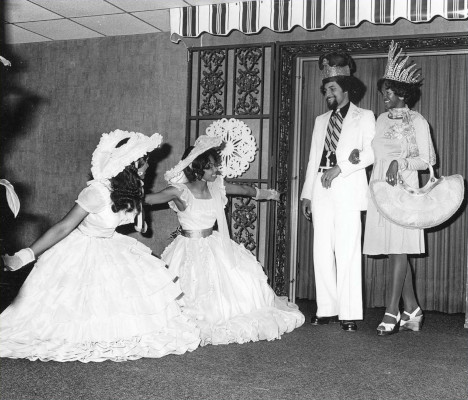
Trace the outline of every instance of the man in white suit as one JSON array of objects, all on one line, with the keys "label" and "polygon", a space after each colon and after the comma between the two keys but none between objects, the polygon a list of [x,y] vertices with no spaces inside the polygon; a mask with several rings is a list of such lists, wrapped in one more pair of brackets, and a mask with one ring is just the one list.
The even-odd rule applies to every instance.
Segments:
[{"label": "man in white suit", "polygon": [[375,133],[375,118],[372,111],[359,108],[353,103],[359,101],[365,91],[365,87],[353,74],[356,68],[354,61],[347,53],[330,53],[320,57],[319,64],[323,77],[321,89],[330,111],[317,117],[315,121],[308,165],[304,184],[301,195],[302,211],[305,217],[314,224],[314,239],[313,250],[316,287],[317,313],[312,319],[313,324],[318,325],[341,321],[341,326],[344,331],[352,332],[357,330],[356,320],[363,320],[361,263],[361,211],[367,209],[367,195],[368,185],[365,168],[373,163],[374,159],[371,143]]}]

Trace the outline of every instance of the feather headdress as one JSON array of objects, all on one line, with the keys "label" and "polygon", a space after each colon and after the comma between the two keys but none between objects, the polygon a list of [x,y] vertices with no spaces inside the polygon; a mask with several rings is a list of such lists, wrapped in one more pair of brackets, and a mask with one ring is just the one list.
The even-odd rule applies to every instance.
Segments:
[{"label": "feather headdress", "polygon": [[410,84],[416,84],[421,82],[422,78],[418,68],[416,64],[414,63],[407,64],[409,56],[404,57],[402,54],[403,50],[401,47],[398,52],[398,43],[396,43],[392,40],[389,50],[388,55],[388,59],[385,71],[384,77],[382,78]]}]

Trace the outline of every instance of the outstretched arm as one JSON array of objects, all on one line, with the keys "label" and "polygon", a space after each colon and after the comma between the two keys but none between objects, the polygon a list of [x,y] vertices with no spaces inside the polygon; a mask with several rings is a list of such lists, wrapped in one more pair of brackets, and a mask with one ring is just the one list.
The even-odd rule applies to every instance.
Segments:
[{"label": "outstretched arm", "polygon": [[235,195],[239,196],[252,197],[256,196],[256,191],[255,187],[249,185],[241,184],[233,184],[225,181],[225,187],[227,196],[228,195]]},{"label": "outstretched arm", "polygon": [[76,204],[61,221],[57,223],[48,230],[30,246],[36,257],[38,256],[51,247],[70,234],[72,230],[76,228],[89,213],[80,206]]},{"label": "outstretched arm", "polygon": [[51,247],[70,234],[88,214],[82,207],[76,204],[63,219],[49,229],[28,248],[20,250],[13,256],[2,256],[5,265],[7,270],[15,270],[20,268],[35,260],[40,255]]},{"label": "outstretched arm", "polygon": [[144,200],[145,204],[149,204],[150,205],[168,203],[166,202],[172,201],[176,204],[178,209],[181,211],[185,210],[186,206],[184,202],[180,198],[182,191],[177,188],[173,186],[170,186],[156,193],[150,193],[146,194]]},{"label": "outstretched arm", "polygon": [[276,190],[272,189],[260,189],[253,187],[249,185],[239,184],[234,184],[225,182],[226,194],[233,195],[251,197],[257,200],[271,200],[280,201],[280,194]]}]

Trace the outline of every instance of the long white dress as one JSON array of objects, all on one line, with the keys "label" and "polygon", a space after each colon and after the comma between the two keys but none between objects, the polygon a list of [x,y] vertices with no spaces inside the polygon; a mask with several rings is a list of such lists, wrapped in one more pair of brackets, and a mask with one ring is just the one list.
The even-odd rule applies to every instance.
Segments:
[{"label": "long white dress", "polygon": [[219,230],[204,238],[190,238],[180,235],[166,248],[161,257],[167,263],[171,272],[180,277],[180,285],[185,294],[184,299],[183,313],[194,319],[200,328],[202,345],[212,344],[243,343],[251,341],[279,339],[284,332],[290,332],[304,323],[304,315],[299,311],[297,306],[276,295],[267,283],[267,278],[261,266],[253,255],[241,245],[236,243],[229,238],[223,209],[227,201],[223,181],[220,176],[214,183],[208,183],[212,199],[196,199],[185,184],[173,184],[182,191],[182,199],[188,207],[180,212],[174,202],[170,203],[171,208],[176,211],[183,230],[200,230],[212,228],[217,219]]},{"label": "long white dress", "polygon": [[39,258],[13,303],[0,316],[0,356],[5,357],[47,361],[118,361],[133,360],[145,357],[161,357],[168,354],[179,354],[196,349],[199,344],[199,330],[194,323],[181,313],[180,305],[182,293],[176,280],[162,261],[151,255],[151,249],[136,240],[115,232],[116,226],[133,222],[135,214],[122,212],[114,213],[111,209],[110,191],[105,184],[95,181],[81,192],[76,202],[89,213],[79,226],[66,237],[48,250]]}]

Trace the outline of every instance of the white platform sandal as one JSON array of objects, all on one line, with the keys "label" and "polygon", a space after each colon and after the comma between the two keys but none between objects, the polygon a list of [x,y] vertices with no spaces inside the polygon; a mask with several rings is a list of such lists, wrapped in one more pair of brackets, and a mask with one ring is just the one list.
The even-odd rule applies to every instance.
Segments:
[{"label": "white platform sandal", "polygon": [[398,332],[400,326],[401,316],[399,312],[396,316],[392,314],[386,312],[385,315],[389,316],[395,319],[397,323],[387,323],[381,322],[377,328],[377,334],[380,336],[385,336],[393,334]]},{"label": "white platform sandal", "polygon": [[421,314],[417,316],[415,315],[420,311],[421,311],[420,307],[418,307],[411,313],[407,313],[409,312],[404,311],[404,314],[408,315],[409,319],[408,320],[404,320],[402,319],[400,323],[400,327],[404,330],[419,331],[422,329],[423,319],[424,321],[424,316],[421,312]]}]

